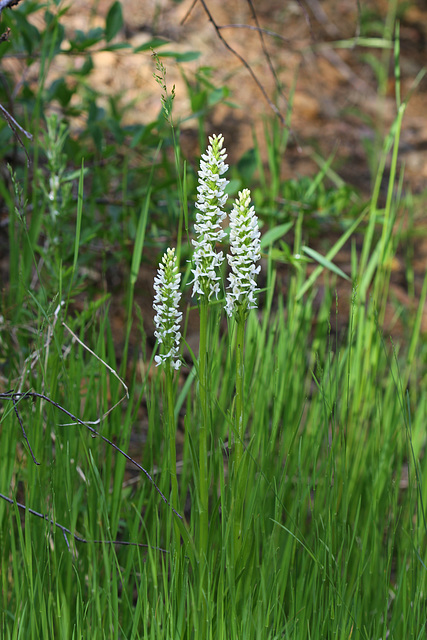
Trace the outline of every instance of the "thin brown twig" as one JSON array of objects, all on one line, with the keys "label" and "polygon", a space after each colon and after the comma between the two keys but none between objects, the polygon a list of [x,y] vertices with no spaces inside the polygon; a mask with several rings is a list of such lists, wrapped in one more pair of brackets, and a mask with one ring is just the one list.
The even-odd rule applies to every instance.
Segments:
[{"label": "thin brown twig", "polygon": [[261,92],[268,105],[277,116],[284,127],[289,128],[283,115],[275,104],[270,99],[262,84],[250,66],[240,53],[238,53],[225,39],[220,32],[220,30],[208,8],[205,0],[200,0],[203,7],[219,38],[226,48],[236,57],[237,57],[250,74],[253,80]]},{"label": "thin brown twig", "polygon": [[19,509],[27,511],[33,515],[38,517],[48,522],[62,531],[69,551],[71,552],[71,550],[67,535],[72,536],[75,541],[86,544],[92,543],[95,544],[111,544],[125,546],[134,546],[153,549],[164,553],[168,553],[170,552],[159,547],[152,547],[144,543],[140,543],[127,541],[113,540],[88,540],[74,533],[69,529],[53,520],[45,514],[40,513],[30,508],[23,504],[16,501],[1,493],[0,494],[0,498],[12,505],[16,505]]},{"label": "thin brown twig", "polygon": [[117,380],[121,383],[125,390],[125,395],[102,416],[102,418],[98,418],[95,422],[91,422],[90,424],[99,424],[103,420],[119,405],[123,402],[126,398],[129,399],[129,393],[128,388],[124,381],[111,366],[103,360],[94,352],[78,338],[78,337],[64,321],[62,324],[68,332],[72,335],[74,340],[76,341],[93,356],[100,362],[115,376]]},{"label": "thin brown twig", "polygon": [[136,461],[113,442],[101,434],[88,424],[84,422],[60,405],[47,396],[36,392],[15,392],[12,390],[4,393],[0,393],[0,399],[12,400],[15,407],[15,401],[30,398],[39,398],[49,403],[71,418],[75,422],[83,426],[90,431],[94,437],[99,437],[124,457],[141,471],[151,483],[166,505],[170,507],[177,517],[182,520],[183,518],[170,503],[147,470],[145,469]]},{"label": "thin brown twig", "polygon": [[20,144],[24,151],[27,158],[27,168],[30,164],[30,157],[20,136],[19,137],[18,128],[28,139],[32,140],[33,136],[21,126],[5,108],[0,104],[0,111],[6,121],[11,129],[14,135]]},{"label": "thin brown twig", "polygon": [[30,140],[33,140],[33,135],[24,129],[13,117],[1,104],[0,106],[0,110],[3,114],[5,118],[8,122],[12,129],[12,125],[22,133]]},{"label": "thin brown twig", "polygon": [[193,0],[193,2],[192,4],[185,15],[182,19],[180,23],[181,27],[185,23],[188,17],[189,17],[198,1],[199,0]]},{"label": "thin brown twig", "polygon": [[19,423],[21,427],[21,430],[23,434],[23,436],[27,444],[32,457],[33,461],[35,465],[40,465],[40,464],[35,457],[30,444],[20,415],[17,406],[16,397],[12,396],[13,407]]},{"label": "thin brown twig", "polygon": [[282,85],[278,77],[266,45],[263,32],[261,28],[255,8],[252,0],[246,0],[249,6],[258,31],[259,38],[261,43],[261,46],[271,73],[277,88],[277,89],[287,105],[288,105],[288,100],[284,93],[282,89]]},{"label": "thin brown twig", "polygon": [[[337,37],[339,31],[335,25],[333,24],[321,5],[318,0],[305,0],[317,22],[322,25],[328,35],[332,37]],[[304,9],[303,4],[299,3]],[[315,38],[312,32],[313,38],[314,40]]]},{"label": "thin brown twig", "polygon": [[292,44],[292,40],[276,32],[260,26],[255,26],[253,25],[234,23],[223,25],[218,25],[218,29],[223,30],[221,29],[226,29],[230,28],[235,29],[245,29],[260,32],[269,36],[278,38],[287,43]]},{"label": "thin brown twig", "polygon": [[5,8],[10,8],[17,5],[22,0],[0,0],[0,15]]},{"label": "thin brown twig", "polygon": [[[371,91],[369,85],[352,71],[350,67],[339,57],[335,50],[331,49],[331,44],[327,42],[318,45],[314,45],[314,50],[316,54],[320,55],[329,60],[347,81],[352,83],[352,86],[357,89],[363,95]],[[243,29],[261,32],[268,36],[279,39],[288,44],[292,45],[293,41],[279,33],[262,27],[252,25],[235,23],[218,25],[218,29]],[[359,24],[356,29],[355,39],[359,38],[360,32]]]}]

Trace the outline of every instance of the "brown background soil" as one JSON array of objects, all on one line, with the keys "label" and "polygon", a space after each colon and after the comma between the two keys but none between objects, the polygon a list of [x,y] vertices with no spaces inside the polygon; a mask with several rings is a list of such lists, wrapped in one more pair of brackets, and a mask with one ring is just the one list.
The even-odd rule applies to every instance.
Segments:
[{"label": "brown background soil", "polygon": [[[255,0],[253,4],[261,26],[279,36],[264,35],[265,44],[284,93],[275,101],[276,86],[257,32],[242,27],[255,25],[247,0],[207,0],[206,5],[217,25],[241,25],[220,30],[222,36],[249,64],[270,98],[284,115],[292,85],[296,81],[291,123],[292,143],[283,161],[283,178],[312,174],[319,168],[312,158],[313,148],[326,157],[335,150],[337,158],[335,167],[343,178],[369,194],[371,178],[363,143],[374,140],[374,127],[385,134],[396,115],[396,109],[392,54],[385,96],[379,98],[376,78],[371,64],[367,62],[367,55],[380,59],[384,51],[359,47],[341,49],[334,47],[333,42],[354,38],[360,25],[356,0],[307,0],[303,2],[275,0]],[[221,42],[201,3],[186,0],[179,3],[168,0],[122,0],[125,29],[120,35],[137,47],[156,35],[171,39],[171,44],[159,51],[200,51],[199,59],[181,66],[190,81],[199,66],[212,66],[214,85],[228,85],[236,110],[223,104],[213,110],[210,125],[211,131],[224,133],[231,162],[253,145],[253,128],[263,145],[263,115],[271,116],[272,112],[258,87],[242,64]],[[139,54],[120,52],[101,52],[94,55],[95,70],[91,81],[105,96],[122,94],[122,103],[130,105],[125,116],[126,123],[150,122],[157,116],[160,106],[160,89],[153,79],[154,66],[150,51]],[[399,157],[405,166],[405,181],[416,192],[426,189],[427,167],[427,80],[425,77],[411,98],[405,117]],[[425,2],[412,2],[402,17],[400,25],[402,97],[408,95],[417,74],[427,63],[427,7]],[[92,2],[74,0],[65,20],[68,31],[103,25],[111,0]],[[176,84],[175,119],[190,114],[188,94],[179,67],[172,58],[165,58],[169,88]],[[183,143],[190,158],[198,155],[195,121],[183,127]],[[377,19],[385,21],[389,1],[361,1],[362,10],[379,14]],[[82,64],[83,60],[66,58],[56,61],[56,73],[61,74],[72,66]]]},{"label": "brown background soil", "polygon": [[[396,115],[396,108],[392,53],[389,52],[389,74],[384,96],[379,97],[376,77],[368,56],[380,60],[387,51],[359,46],[340,48],[333,43],[356,37],[360,24],[357,0],[254,0],[253,5],[261,27],[278,36],[264,33],[265,46],[282,88],[282,95],[276,99],[277,89],[258,32],[246,28],[255,26],[248,0],[207,0],[206,5],[217,26],[234,25],[220,30],[231,47],[243,57],[281,113],[285,115],[291,88],[296,81],[291,124],[292,142],[283,160],[282,174],[284,179],[301,175],[312,175],[319,167],[312,157],[314,149],[326,157],[332,152],[336,153],[335,168],[344,179],[369,195],[371,187],[371,176],[363,144],[374,141],[374,129],[385,134]],[[124,28],[117,38],[138,47],[158,35],[170,39],[170,44],[158,50],[180,52],[197,51],[201,54],[197,60],[179,65],[171,58],[165,58],[169,88],[176,84],[175,120],[190,114],[189,98],[181,70],[191,82],[199,66],[212,67],[212,81],[218,87],[225,85],[231,90],[230,99],[238,108],[220,105],[211,112],[210,130],[224,133],[231,162],[253,145],[253,129],[263,146],[263,117],[273,113],[250,74],[238,58],[223,45],[200,1],[193,6],[193,0],[122,0]],[[147,123],[154,120],[160,110],[160,89],[153,79],[154,65],[150,51],[137,54],[124,50],[116,52],[100,52],[93,54],[95,68],[90,81],[105,97],[122,95],[121,104],[126,106],[125,123]],[[406,111],[400,146],[400,160],[405,166],[405,181],[416,193],[425,190],[427,174],[427,78],[424,78],[412,96]],[[401,96],[407,97],[419,72],[427,63],[427,4],[420,0],[408,3],[399,0],[397,6],[410,5],[400,18],[400,38]],[[91,27],[103,26],[112,0],[74,0],[62,21],[70,38],[77,28],[86,31]],[[377,22],[384,23],[391,2],[384,0],[361,0],[362,13],[371,12]],[[195,122],[191,121],[183,126],[182,142],[190,159],[199,155]],[[59,76],[83,64],[84,57],[57,56],[50,74]],[[23,65],[17,72],[25,73],[25,62],[9,61],[11,65]],[[40,24],[43,20],[43,11],[31,17]],[[372,27],[369,35],[378,35]]]}]

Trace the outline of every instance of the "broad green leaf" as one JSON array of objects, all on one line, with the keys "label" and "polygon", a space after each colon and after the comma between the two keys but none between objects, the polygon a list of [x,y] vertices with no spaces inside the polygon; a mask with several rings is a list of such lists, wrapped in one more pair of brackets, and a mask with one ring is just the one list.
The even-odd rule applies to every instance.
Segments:
[{"label": "broad green leaf", "polygon": [[292,227],[294,223],[293,222],[289,222],[281,225],[276,226],[265,233],[261,238],[261,250],[268,246],[274,244],[274,242],[283,237]]},{"label": "broad green leaf", "polygon": [[128,43],[124,42],[119,42],[112,44],[102,48],[101,51],[106,51],[113,52],[119,50],[127,49],[131,49],[132,45]]},{"label": "broad green leaf", "polygon": [[109,42],[118,34],[123,25],[123,19],[121,3],[116,1],[111,6],[106,18],[105,35],[106,41]]},{"label": "broad green leaf", "polygon": [[162,38],[153,38],[147,42],[142,45],[139,46],[134,49],[134,53],[137,53],[145,51],[152,49],[156,50],[158,47],[163,46],[167,44],[169,44],[169,40]]},{"label": "broad green leaf", "polygon": [[165,57],[174,58],[178,62],[189,62],[198,59],[201,55],[199,51],[189,51],[184,53],[178,52],[162,52],[158,57]]},{"label": "broad green leaf", "polygon": [[350,281],[350,278],[338,267],[332,262],[310,247],[304,246],[302,249],[304,252],[316,261],[325,268]]},{"label": "broad green leaf", "polygon": [[[327,254],[325,259],[330,262],[354,232],[368,212],[366,209],[361,214],[347,230],[335,244]],[[314,283],[324,268],[323,266],[318,266],[313,272],[300,289],[296,296],[296,300],[299,300],[304,294]]]}]

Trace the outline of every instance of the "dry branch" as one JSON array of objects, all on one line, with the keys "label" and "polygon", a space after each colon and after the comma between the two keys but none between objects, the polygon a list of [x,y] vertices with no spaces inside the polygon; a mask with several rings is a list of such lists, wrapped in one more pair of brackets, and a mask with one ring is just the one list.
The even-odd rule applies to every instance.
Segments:
[{"label": "dry branch", "polygon": [[[151,483],[164,502],[169,506],[178,518],[183,519],[181,516],[170,503],[155,482],[149,472],[113,442],[101,434],[88,424],[84,422],[60,405],[47,396],[36,392],[15,392],[12,390],[0,394],[0,400],[12,400],[15,411],[19,416],[18,409],[18,405],[17,400],[21,401],[25,399],[42,399],[58,409],[70,418],[75,423],[77,423],[89,430],[93,437],[99,437],[124,457],[141,471]],[[23,430],[26,441],[28,442],[23,425],[22,421],[20,420],[21,427]],[[33,455],[34,462],[36,460]]]}]

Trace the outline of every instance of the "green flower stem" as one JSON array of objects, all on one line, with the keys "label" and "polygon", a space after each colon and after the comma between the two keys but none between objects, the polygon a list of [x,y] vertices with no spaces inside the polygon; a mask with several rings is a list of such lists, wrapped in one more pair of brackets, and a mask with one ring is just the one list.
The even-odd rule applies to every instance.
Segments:
[{"label": "green flower stem", "polygon": [[207,364],[208,330],[208,301],[205,296],[200,299],[200,333],[199,356],[199,394],[201,409],[201,420],[199,430],[199,477],[198,506],[199,512],[198,551],[199,573],[198,609],[199,619],[199,637],[207,637],[207,611],[206,600],[208,589],[208,570],[207,566],[209,513],[208,512],[208,494],[209,488],[208,475],[207,441],[209,430],[208,378]]},{"label": "green flower stem", "polygon": [[245,479],[243,474],[242,461],[244,449],[244,352],[245,319],[240,313],[237,318],[236,357],[236,385],[235,408],[235,429],[233,464],[234,490],[234,521],[233,525],[234,537],[234,555],[236,560],[242,544],[242,531],[243,509],[245,485]]},{"label": "green flower stem", "polygon": [[[166,381],[167,422],[167,435],[169,446],[168,464],[171,487],[171,503],[176,510],[179,510],[179,504],[178,487],[176,465],[176,427],[174,413],[173,372],[172,368],[169,364],[165,369]],[[179,547],[180,541],[180,534],[178,525],[175,514],[173,514],[174,522],[174,546],[176,551]]]},{"label": "green flower stem", "polygon": [[202,298],[200,305],[200,335],[199,358],[199,394],[202,413],[202,417],[199,433],[199,502],[198,506],[199,510],[199,561],[203,570],[207,552],[208,530],[208,476],[207,453],[207,441],[209,426],[209,421],[207,373],[207,338],[208,302]]}]

